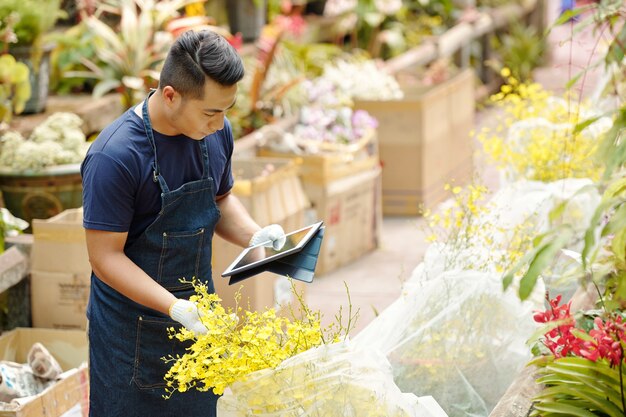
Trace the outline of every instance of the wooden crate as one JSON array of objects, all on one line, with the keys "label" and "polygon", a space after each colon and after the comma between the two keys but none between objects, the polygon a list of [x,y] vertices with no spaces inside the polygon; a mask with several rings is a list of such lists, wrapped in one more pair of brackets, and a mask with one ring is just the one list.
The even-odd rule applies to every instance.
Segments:
[{"label": "wooden crate", "polygon": [[298,144],[306,148],[319,149],[316,154],[299,154],[274,151],[267,145],[258,149],[258,156],[285,158],[301,158],[300,177],[303,183],[323,184],[369,170],[379,165],[379,157],[377,129],[369,129],[363,137],[353,144],[313,143],[309,141],[299,141]]}]

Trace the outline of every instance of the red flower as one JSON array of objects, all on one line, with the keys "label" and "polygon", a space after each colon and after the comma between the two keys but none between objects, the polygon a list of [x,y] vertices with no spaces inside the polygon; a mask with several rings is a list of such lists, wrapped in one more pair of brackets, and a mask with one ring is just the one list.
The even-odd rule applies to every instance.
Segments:
[{"label": "red flower", "polygon": [[[551,301],[548,297],[550,308],[544,312],[536,312],[533,317],[536,322],[545,323],[560,321],[558,325],[545,333],[543,343],[551,351],[556,359],[570,355],[581,357],[595,362],[600,359],[606,359],[613,366],[618,366],[623,359],[623,344],[626,340],[626,325],[620,315],[604,319],[600,317],[594,318],[594,328],[588,333],[592,340],[580,338],[572,331],[575,327],[575,321],[570,312],[570,304],[559,305],[562,297],[559,295]],[[582,330],[577,329],[580,333]]]}]

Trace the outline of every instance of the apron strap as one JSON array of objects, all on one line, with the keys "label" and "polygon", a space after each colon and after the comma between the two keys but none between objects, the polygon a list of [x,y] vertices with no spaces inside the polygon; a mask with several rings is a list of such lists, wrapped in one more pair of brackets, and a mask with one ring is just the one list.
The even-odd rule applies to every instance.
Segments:
[{"label": "apron strap", "polygon": [[159,183],[161,190],[165,193],[170,191],[165,181],[161,175],[158,163],[156,145],[154,137],[153,130],[148,111],[148,101],[150,97],[154,94],[156,90],[151,90],[144,102],[142,108],[142,114],[144,125],[144,130],[151,146],[153,150],[154,157],[153,168],[153,181]]},{"label": "apron strap", "polygon": [[208,148],[206,142],[206,138],[200,140],[199,143],[202,155],[203,167],[202,179],[207,179],[210,177],[209,164]]}]

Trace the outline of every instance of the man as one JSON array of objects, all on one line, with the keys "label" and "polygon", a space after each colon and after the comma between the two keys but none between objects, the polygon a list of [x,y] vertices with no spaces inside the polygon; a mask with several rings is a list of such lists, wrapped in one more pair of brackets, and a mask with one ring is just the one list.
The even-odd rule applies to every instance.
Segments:
[{"label": "man", "polygon": [[166,328],[182,325],[199,333],[208,331],[201,322],[196,306],[187,299],[194,293],[191,285],[180,282],[181,278],[203,280],[212,291],[211,244],[214,231],[226,239],[243,247],[264,242],[277,248],[284,244],[284,232],[278,224],[260,228],[250,217],[236,197],[229,193],[233,183],[231,161],[234,145],[230,124],[224,115],[235,103],[238,82],[245,75],[242,62],[236,51],[220,35],[207,31],[184,33],[173,45],[163,66],[158,87],[143,103],[129,110],[104,130],[91,147],[82,165],[84,221],[90,261],[93,269],[91,291],[88,308],[90,353],[90,417],[132,416],[214,416],[217,398],[212,393],[193,390],[164,399],[164,376],[169,365],[161,357],[184,353],[184,346],[176,340],[169,340]]}]

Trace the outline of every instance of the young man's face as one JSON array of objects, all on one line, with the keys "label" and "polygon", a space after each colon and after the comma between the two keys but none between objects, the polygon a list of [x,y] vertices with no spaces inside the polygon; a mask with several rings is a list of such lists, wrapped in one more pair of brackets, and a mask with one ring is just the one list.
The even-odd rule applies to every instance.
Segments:
[{"label": "young man's face", "polygon": [[237,92],[237,85],[229,86],[223,86],[211,80],[207,79],[204,86],[204,95],[202,99],[187,98],[179,101],[178,105],[174,108],[173,120],[180,132],[193,139],[200,140],[224,127],[224,119],[226,111],[234,106]]}]

